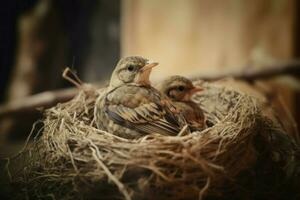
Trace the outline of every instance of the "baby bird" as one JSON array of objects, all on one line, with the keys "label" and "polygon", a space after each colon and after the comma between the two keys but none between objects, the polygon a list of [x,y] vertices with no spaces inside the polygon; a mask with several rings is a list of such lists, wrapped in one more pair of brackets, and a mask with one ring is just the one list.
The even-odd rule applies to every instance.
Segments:
[{"label": "baby bird", "polygon": [[149,77],[151,72],[151,69],[159,63],[152,62],[142,57],[134,56],[132,57],[127,57],[120,60],[112,74],[109,86],[106,88],[106,92],[97,99],[96,104],[96,109],[97,123],[98,127],[124,138],[137,138],[144,135],[156,133],[164,135],[177,135],[186,124],[183,116],[172,112],[175,108],[170,104],[166,104],[164,99],[157,90],[150,85]]},{"label": "baby bird", "polygon": [[202,88],[196,87],[193,85],[192,81],[184,77],[180,76],[171,76],[162,82],[158,84],[156,88],[163,94],[172,100],[173,105],[176,107],[177,112],[182,113],[185,119],[190,127],[191,131],[196,131],[196,130],[200,131],[206,128],[205,117],[201,109],[196,103],[191,100],[192,95],[199,91],[203,90]]}]

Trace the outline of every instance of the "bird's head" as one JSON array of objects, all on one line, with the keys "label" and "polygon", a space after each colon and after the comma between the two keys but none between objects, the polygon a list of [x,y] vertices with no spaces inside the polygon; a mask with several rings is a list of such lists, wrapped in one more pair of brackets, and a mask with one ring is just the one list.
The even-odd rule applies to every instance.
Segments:
[{"label": "bird's head", "polygon": [[190,101],[192,95],[199,91],[202,91],[203,89],[199,87],[194,86],[191,80],[181,76],[171,76],[159,84],[157,85],[157,89],[162,93],[174,101]]},{"label": "bird's head", "polygon": [[110,87],[117,87],[123,84],[128,83],[135,83],[141,85],[150,85],[150,81],[149,79],[152,68],[158,65],[158,63],[154,62],[150,62],[149,60],[142,57],[136,56],[130,56],[132,57],[127,57],[120,60],[117,65],[114,71],[113,72],[110,82]]}]

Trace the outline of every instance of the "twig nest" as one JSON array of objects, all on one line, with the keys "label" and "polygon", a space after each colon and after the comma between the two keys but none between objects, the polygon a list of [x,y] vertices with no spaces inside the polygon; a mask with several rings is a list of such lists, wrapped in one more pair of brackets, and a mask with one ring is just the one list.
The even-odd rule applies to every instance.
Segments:
[{"label": "twig nest", "polygon": [[201,83],[205,91],[194,96],[194,101],[198,103],[205,112],[210,127],[202,131],[183,136],[171,136],[151,135],[135,140],[125,139],[100,130],[96,128],[94,117],[94,103],[101,91],[91,88],[82,91],[72,100],[66,103],[60,104],[46,111],[42,130],[35,132],[41,136],[35,135],[33,145],[29,145],[28,149],[10,162],[15,162],[26,159],[24,170],[17,174],[16,165],[9,166],[14,181],[19,183],[29,197],[64,199],[179,199],[195,199],[210,196],[225,195],[232,192],[241,190],[238,186],[241,175],[257,166],[258,154],[256,139],[259,134],[264,147],[268,141],[269,135],[274,133],[275,129],[270,121],[262,115],[259,103],[256,99],[245,94],[206,83]]}]

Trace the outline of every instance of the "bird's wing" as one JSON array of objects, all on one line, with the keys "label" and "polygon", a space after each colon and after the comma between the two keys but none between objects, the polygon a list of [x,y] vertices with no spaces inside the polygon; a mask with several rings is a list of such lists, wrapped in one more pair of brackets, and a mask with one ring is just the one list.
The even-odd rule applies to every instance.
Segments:
[{"label": "bird's wing", "polygon": [[107,114],[114,122],[118,124],[126,127],[146,134],[157,133],[165,135],[177,135],[180,131],[180,126],[176,118],[173,113],[164,108],[160,105],[156,103],[150,102],[152,103],[146,103],[134,108],[130,108],[120,104],[118,105],[108,105],[104,108]]}]

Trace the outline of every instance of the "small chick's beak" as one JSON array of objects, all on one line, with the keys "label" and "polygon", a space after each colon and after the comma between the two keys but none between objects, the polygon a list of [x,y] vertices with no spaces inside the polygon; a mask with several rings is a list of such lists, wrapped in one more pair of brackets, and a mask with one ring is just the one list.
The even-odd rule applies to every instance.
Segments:
[{"label": "small chick's beak", "polygon": [[160,63],[154,62],[147,62],[149,63],[145,65],[145,66],[140,69],[137,79],[137,83],[141,85],[150,85],[150,75],[153,67],[157,66]]},{"label": "small chick's beak", "polygon": [[189,91],[187,93],[184,97],[185,102],[186,101],[190,101],[192,96],[196,93],[204,90],[202,89],[204,88],[199,87],[195,87],[193,88]]}]

